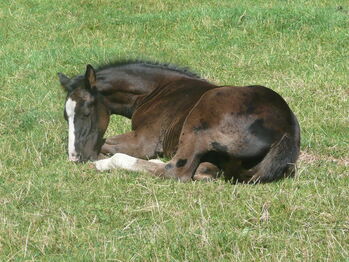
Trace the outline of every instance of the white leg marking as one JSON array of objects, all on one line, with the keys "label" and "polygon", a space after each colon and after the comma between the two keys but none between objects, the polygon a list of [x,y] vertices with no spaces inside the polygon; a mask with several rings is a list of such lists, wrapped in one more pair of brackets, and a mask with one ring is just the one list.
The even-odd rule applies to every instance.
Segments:
[{"label": "white leg marking", "polygon": [[148,160],[148,161],[153,163],[164,164],[164,162],[159,159],[150,159],[152,160]]},{"label": "white leg marking", "polygon": [[94,162],[95,166],[96,166],[97,170],[103,171],[112,169],[116,168],[120,168],[132,171],[141,171],[143,170],[136,165],[137,161],[137,158],[124,154],[120,153],[117,153],[110,158],[97,161]]},{"label": "white leg marking", "polygon": [[158,160],[154,162],[136,158],[125,154],[119,153],[114,154],[111,158],[99,160],[100,161],[95,161],[94,164],[97,170],[102,171],[118,168],[129,170],[129,171],[146,172],[153,174],[158,168],[162,168],[166,165],[162,161]]},{"label": "white leg marking", "polygon": [[75,112],[76,102],[74,101],[70,98],[68,98],[65,108],[67,116],[68,116],[68,151],[69,161],[78,161],[78,159],[75,147],[75,131],[74,122]]}]

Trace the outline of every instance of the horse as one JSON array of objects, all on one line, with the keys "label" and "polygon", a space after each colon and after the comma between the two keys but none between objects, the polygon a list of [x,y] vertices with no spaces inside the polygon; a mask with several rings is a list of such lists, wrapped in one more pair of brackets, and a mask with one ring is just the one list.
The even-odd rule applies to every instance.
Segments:
[{"label": "horse", "polygon": [[[296,162],[300,151],[300,128],[297,118],[283,98],[271,89],[259,85],[243,86],[218,86],[187,70],[164,64],[136,61],[123,61],[102,66],[95,70],[91,65],[87,65],[85,74],[70,78],[58,72],[60,82],[67,94],[64,110],[64,116],[68,123],[68,160],[76,162],[93,161],[95,168],[102,171],[117,168],[144,172],[163,178],[172,178],[184,182],[194,180],[211,180],[216,178],[218,173],[222,173],[227,181],[249,183],[266,183],[294,175]],[[111,113],[131,118],[132,127],[130,132],[105,139],[103,137],[108,125]],[[157,157],[167,157],[171,159],[166,163],[151,160]],[[109,158],[98,160],[101,155],[113,155]]]}]

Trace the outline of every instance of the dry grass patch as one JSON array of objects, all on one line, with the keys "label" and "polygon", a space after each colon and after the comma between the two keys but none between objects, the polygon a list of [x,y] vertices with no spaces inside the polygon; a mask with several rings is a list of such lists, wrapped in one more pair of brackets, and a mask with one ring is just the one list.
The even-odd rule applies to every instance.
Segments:
[{"label": "dry grass patch", "polygon": [[307,151],[301,151],[301,153],[298,161],[305,164],[314,164],[315,162],[322,161],[330,162],[345,166],[346,167],[348,167],[349,165],[349,158],[345,157],[339,158],[332,157],[334,156],[324,155],[314,154]]}]

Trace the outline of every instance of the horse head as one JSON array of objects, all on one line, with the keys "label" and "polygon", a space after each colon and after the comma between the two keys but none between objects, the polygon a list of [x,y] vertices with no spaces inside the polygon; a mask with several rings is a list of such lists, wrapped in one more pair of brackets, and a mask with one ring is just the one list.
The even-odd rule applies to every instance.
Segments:
[{"label": "horse head", "polygon": [[64,116],[68,124],[68,156],[70,161],[78,162],[82,162],[90,160],[96,160],[99,153],[104,142],[103,136],[108,126],[110,113],[103,101],[103,96],[97,91],[96,84],[96,75],[95,71],[91,65],[87,65],[85,76],[78,76],[70,79],[62,73],[58,73],[59,80],[62,86],[67,93],[64,111]]}]

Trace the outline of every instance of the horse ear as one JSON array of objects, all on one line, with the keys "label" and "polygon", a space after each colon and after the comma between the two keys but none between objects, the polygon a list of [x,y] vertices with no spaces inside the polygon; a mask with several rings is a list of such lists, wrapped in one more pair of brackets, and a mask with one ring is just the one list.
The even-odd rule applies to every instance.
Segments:
[{"label": "horse ear", "polygon": [[59,73],[57,74],[61,85],[68,93],[69,90],[69,86],[70,80],[67,76],[62,73]]},{"label": "horse ear", "polygon": [[96,74],[94,69],[89,63],[86,68],[85,78],[89,84],[89,85],[93,90],[96,86]]}]

